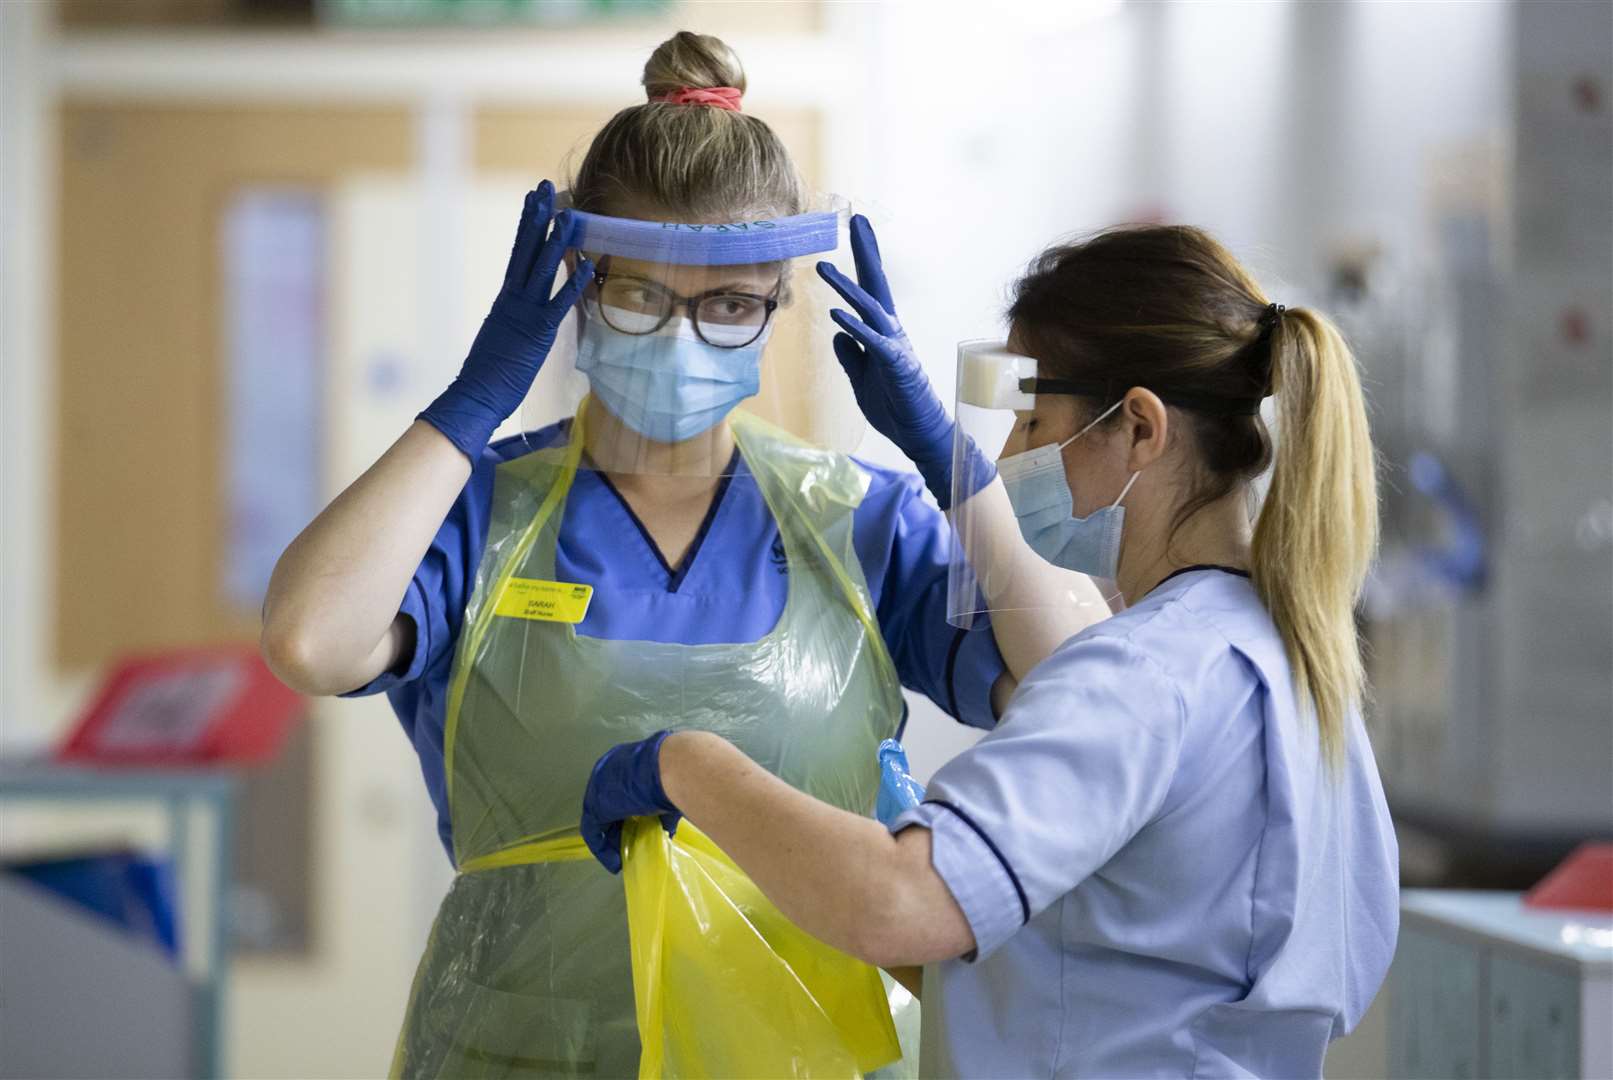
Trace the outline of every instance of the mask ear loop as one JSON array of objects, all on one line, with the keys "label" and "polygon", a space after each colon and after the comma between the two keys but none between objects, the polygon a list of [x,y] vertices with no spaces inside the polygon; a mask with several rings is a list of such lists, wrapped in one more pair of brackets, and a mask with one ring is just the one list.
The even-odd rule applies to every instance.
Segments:
[{"label": "mask ear loop", "polygon": [[[1093,578],[1095,583],[1106,582],[1107,585],[1099,584],[1100,592],[1105,594],[1104,598],[1112,613],[1116,614],[1125,609],[1126,605],[1117,580]],[[1142,473],[1140,469],[1131,475],[1114,502],[1109,505],[1111,509],[1120,505]]]},{"label": "mask ear loop", "polygon": [[1116,402],[1068,439],[1058,445],[1060,452],[1100,423],[1110,415],[1120,408],[1123,403],[1123,399]]},{"label": "mask ear loop", "polygon": [[[1116,580],[1103,578],[1089,577],[1112,614],[1117,614],[1125,609],[1126,603]],[[1078,438],[1120,408],[1124,400],[1116,402],[1069,440],[1060,446],[1066,445]],[[1140,475],[1140,471],[1134,472],[1111,507],[1118,506],[1128,493]]]},{"label": "mask ear loop", "polygon": [[1114,502],[1110,504],[1110,508],[1119,506],[1134,484],[1140,475],[1141,469],[1132,474],[1124,486],[1121,492]]}]

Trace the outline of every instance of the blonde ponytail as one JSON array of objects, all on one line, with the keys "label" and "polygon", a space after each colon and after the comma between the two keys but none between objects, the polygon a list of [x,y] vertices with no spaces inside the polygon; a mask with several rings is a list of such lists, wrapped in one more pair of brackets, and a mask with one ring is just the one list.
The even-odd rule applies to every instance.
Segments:
[{"label": "blonde ponytail", "polygon": [[1271,484],[1255,528],[1252,553],[1252,578],[1284,641],[1300,699],[1313,701],[1323,752],[1334,763],[1342,758],[1349,716],[1363,694],[1363,668],[1353,611],[1378,542],[1378,524],[1375,457],[1355,360],[1337,329],[1320,314],[1299,308],[1286,312],[1273,329],[1271,375],[1277,410],[1278,436]]}]

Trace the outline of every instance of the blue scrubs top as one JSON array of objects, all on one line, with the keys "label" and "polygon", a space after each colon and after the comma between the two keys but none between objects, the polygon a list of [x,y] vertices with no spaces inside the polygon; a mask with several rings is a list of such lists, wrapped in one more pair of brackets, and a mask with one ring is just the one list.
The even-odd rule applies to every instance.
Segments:
[{"label": "blue scrubs top", "polygon": [[[681,566],[669,568],[626,503],[601,473],[579,470],[566,503],[556,554],[557,578],[592,584],[596,593],[577,633],[598,638],[700,644],[756,641],[773,628],[782,614],[787,596],[787,570],[781,536],[756,482],[737,453],[733,473],[720,484],[707,517]],[[853,519],[853,545],[872,595],[879,625],[901,681],[965,723],[989,729],[995,722],[989,690],[1005,669],[991,633],[956,631],[945,619],[950,530],[941,513],[923,501],[920,477],[860,463],[872,483]],[[444,846],[452,856],[443,756],[447,687],[457,640],[486,539],[496,467],[502,462],[563,441],[571,421],[500,441],[484,451],[406,590],[398,609],[416,625],[415,650],[394,669],[351,695],[385,693],[419,756]]]},{"label": "blue scrubs top", "polygon": [[932,863],[962,908],[978,944],[976,955],[928,967],[924,987],[922,1074],[959,1077],[1320,1076],[1326,1043],[1356,1025],[1387,973],[1398,930],[1398,847],[1360,716],[1352,717],[1346,758],[1335,774],[1321,758],[1313,718],[1296,707],[1288,662],[1275,626],[1246,577],[1206,568],[1172,577],[1132,608],[1071,638],[1022,682],[996,729],[936,773],[925,803],[895,820],[894,831],[916,824],[932,829]]}]

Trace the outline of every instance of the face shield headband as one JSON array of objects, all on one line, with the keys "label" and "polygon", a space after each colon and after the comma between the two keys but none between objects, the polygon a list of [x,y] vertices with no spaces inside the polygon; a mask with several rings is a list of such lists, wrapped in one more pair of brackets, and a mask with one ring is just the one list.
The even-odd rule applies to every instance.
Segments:
[{"label": "face shield headband", "polygon": [[650,262],[696,266],[728,266],[767,263],[834,251],[844,212],[838,209],[769,219],[723,223],[689,223],[650,221],[606,216],[573,210],[573,247],[592,256],[611,255]]}]

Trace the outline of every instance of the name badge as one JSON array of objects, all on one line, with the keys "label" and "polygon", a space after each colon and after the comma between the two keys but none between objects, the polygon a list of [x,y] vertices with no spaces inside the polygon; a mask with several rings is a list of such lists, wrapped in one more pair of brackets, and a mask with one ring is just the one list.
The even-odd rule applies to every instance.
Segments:
[{"label": "name badge", "polygon": [[580,623],[586,615],[594,589],[591,585],[522,578],[510,578],[494,609],[497,616],[573,624]]}]

